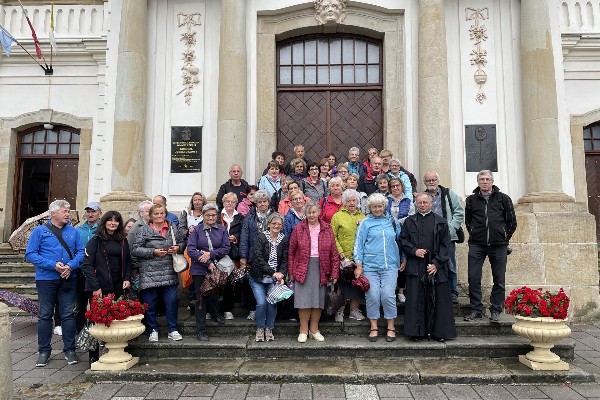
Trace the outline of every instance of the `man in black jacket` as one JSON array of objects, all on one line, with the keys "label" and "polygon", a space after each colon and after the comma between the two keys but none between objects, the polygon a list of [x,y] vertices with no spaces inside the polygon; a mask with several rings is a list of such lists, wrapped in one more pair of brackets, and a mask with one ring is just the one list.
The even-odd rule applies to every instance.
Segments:
[{"label": "man in black jacket", "polygon": [[481,170],[477,176],[478,186],[466,200],[465,217],[465,223],[469,234],[468,275],[471,312],[464,320],[469,321],[482,317],[483,309],[481,287],[482,268],[486,255],[491,265],[493,280],[493,286],[490,298],[490,321],[498,322],[505,296],[505,277],[508,245],[511,237],[517,228],[517,223],[511,198],[502,192],[494,185],[493,174],[488,170]]},{"label": "man in black jacket", "polygon": [[223,203],[222,199],[225,194],[231,192],[235,193],[238,199],[238,204],[246,197],[247,189],[249,185],[246,181],[242,179],[243,173],[241,166],[234,164],[229,168],[229,173],[230,179],[221,185],[216,198],[216,203],[220,212],[223,208]]}]

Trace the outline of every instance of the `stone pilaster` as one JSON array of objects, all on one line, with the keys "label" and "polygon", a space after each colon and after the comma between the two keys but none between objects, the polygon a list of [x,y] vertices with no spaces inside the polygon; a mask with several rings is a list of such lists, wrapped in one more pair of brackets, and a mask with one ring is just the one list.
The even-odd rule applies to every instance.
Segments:
[{"label": "stone pilaster", "polygon": [[123,0],[121,12],[117,69],[112,168],[111,187],[111,192],[101,198],[103,209],[117,210],[130,216],[137,216],[136,210],[139,202],[148,198],[143,192],[144,138],[146,111],[147,52],[147,29],[148,19],[147,0]]},{"label": "stone pilaster", "polygon": [[11,338],[11,326],[9,316],[9,307],[5,304],[0,304],[0,399],[12,399],[14,395],[13,390],[12,361],[10,344]]},{"label": "stone pilaster", "polygon": [[446,34],[443,0],[419,0],[418,51],[418,112],[419,134],[419,167],[420,175],[427,171],[436,171],[440,176],[440,181],[452,188],[450,142],[448,76]]},{"label": "stone pilaster", "polygon": [[560,157],[557,94],[552,29],[559,29],[551,24],[549,7],[555,7],[554,3],[543,0],[521,0],[521,55],[523,120],[526,149],[527,195],[520,199],[518,203],[547,202],[568,202],[574,200],[562,192],[562,177]]},{"label": "stone pilaster", "polygon": [[216,182],[220,184],[230,178],[228,174],[229,168],[232,164],[239,164],[246,172],[247,132],[247,78],[245,6],[246,0],[222,0],[219,59],[219,92],[217,130],[217,139]]}]

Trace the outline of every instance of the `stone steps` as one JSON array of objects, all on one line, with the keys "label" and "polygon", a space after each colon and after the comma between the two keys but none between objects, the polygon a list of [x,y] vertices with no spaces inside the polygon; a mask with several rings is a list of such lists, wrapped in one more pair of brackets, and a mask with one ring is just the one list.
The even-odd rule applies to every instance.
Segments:
[{"label": "stone steps", "polygon": [[386,383],[436,384],[443,383],[466,384],[541,384],[562,382],[581,383],[594,382],[594,376],[574,366],[568,371],[543,372],[530,370],[515,359],[462,358],[411,358],[406,356],[399,358],[385,356],[381,358],[331,358],[307,359],[306,357],[257,359],[237,358],[220,359],[174,358],[146,359],[128,370],[116,372],[86,370],[85,375],[87,381],[94,382],[134,381],[139,382],[254,382],[277,383],[287,382],[328,383]]}]

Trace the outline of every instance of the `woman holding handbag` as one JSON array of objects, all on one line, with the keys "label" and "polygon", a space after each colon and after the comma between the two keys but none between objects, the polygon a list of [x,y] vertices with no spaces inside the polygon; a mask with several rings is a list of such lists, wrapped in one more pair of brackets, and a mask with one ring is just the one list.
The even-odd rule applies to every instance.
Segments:
[{"label": "woman holding handbag", "polygon": [[136,238],[133,246],[132,255],[136,257],[139,269],[140,283],[140,293],[142,301],[148,304],[148,308],[144,314],[145,322],[150,333],[149,341],[154,342],[158,341],[158,328],[156,309],[159,295],[164,300],[168,330],[168,338],[177,341],[183,339],[177,328],[178,309],[177,290],[179,283],[179,277],[173,266],[173,254],[183,253],[185,246],[185,239],[178,229],[166,221],[166,209],[164,205],[156,204],[150,208],[149,214],[150,219],[147,225],[142,226],[136,233]]},{"label": "woman holding handbag", "polygon": [[206,317],[207,311],[214,317],[215,321],[221,325],[225,323],[225,319],[218,313],[218,292],[205,295],[201,289],[203,283],[208,274],[212,273],[216,267],[215,262],[227,255],[230,251],[230,244],[229,235],[225,227],[217,223],[218,217],[218,209],[215,203],[209,203],[202,208],[203,222],[189,235],[187,251],[192,261],[190,269],[194,284],[195,291],[198,295],[195,308],[196,334],[197,339],[201,341],[208,341],[209,337],[206,330]]},{"label": "woman holding handbag", "polygon": [[267,230],[260,233],[254,248],[254,262],[251,267],[249,275],[249,282],[256,300],[256,323],[257,327],[255,340],[258,342],[274,340],[273,332],[277,309],[276,304],[267,303],[267,297],[270,289],[276,284],[282,284],[287,273],[288,255],[288,240],[282,232],[283,218],[279,213],[272,213],[267,220]]},{"label": "woman holding handbag", "polygon": [[[93,296],[104,296],[111,293],[117,298],[121,297],[125,290],[130,289],[131,264],[131,258],[124,228],[123,220],[121,214],[116,211],[108,211],[103,215],[98,224],[97,232],[86,245],[85,254],[81,269],[85,276],[85,291],[92,292]],[[97,345],[94,350],[89,350],[89,359],[90,365],[99,359],[99,349]]]}]

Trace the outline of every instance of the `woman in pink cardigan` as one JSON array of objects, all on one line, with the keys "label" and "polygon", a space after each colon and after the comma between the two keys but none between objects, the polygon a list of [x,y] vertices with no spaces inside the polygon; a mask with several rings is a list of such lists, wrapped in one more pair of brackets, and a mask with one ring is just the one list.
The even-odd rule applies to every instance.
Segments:
[{"label": "woman in pink cardigan", "polygon": [[332,229],[330,225],[319,220],[319,206],[311,202],[304,207],[306,218],[293,229],[289,242],[288,259],[288,270],[289,280],[295,282],[294,307],[298,309],[300,324],[300,333],[298,337],[298,342],[303,343],[307,341],[308,336],[320,342],[325,340],[319,331],[318,324],[325,301],[325,286],[330,279],[335,284],[339,276],[339,257]]}]

